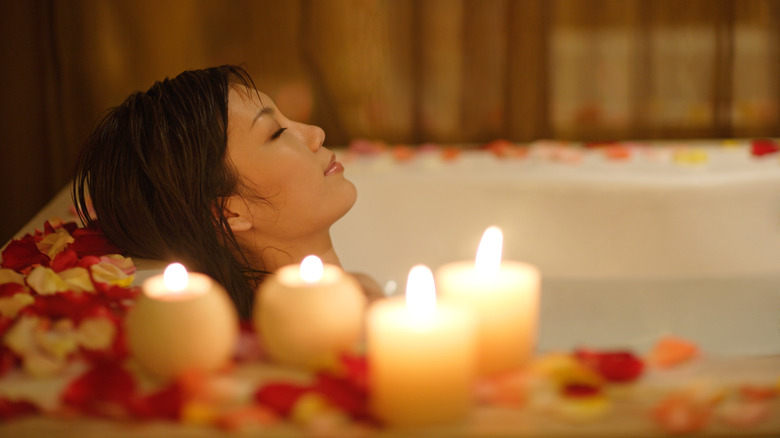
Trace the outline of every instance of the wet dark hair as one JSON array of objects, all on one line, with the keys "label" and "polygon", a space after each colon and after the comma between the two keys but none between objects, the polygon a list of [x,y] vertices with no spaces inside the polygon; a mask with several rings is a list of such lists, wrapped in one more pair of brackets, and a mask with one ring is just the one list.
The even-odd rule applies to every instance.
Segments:
[{"label": "wet dark hair", "polygon": [[[225,286],[242,319],[250,318],[255,290],[266,273],[252,268],[247,256],[229,227],[224,212],[226,198],[243,190],[240,178],[227,158],[228,96],[231,83],[238,83],[254,91],[254,83],[245,70],[236,66],[225,66],[186,71],[172,79],[167,78],[154,84],[145,92],[134,92],[120,105],[110,110],[89,136],[76,166],[72,195],[80,218],[88,226],[97,225],[110,240],[130,256],[167,261],[181,261],[188,269],[206,273]],[[87,208],[90,198],[96,217],[91,216]]]}]

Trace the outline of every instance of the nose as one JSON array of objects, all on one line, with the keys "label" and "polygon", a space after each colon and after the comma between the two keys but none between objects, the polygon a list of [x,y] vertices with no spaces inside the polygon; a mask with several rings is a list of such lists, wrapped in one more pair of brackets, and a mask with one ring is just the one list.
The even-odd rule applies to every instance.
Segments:
[{"label": "nose", "polygon": [[325,133],[323,129],[318,126],[310,125],[305,125],[307,133],[306,140],[310,150],[313,152],[316,152],[323,146],[325,138]]}]

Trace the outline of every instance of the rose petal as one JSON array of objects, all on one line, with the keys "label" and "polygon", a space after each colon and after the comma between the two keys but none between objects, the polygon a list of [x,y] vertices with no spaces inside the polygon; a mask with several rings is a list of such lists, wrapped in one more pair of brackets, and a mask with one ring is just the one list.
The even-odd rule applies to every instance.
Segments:
[{"label": "rose petal", "polygon": [[33,304],[35,299],[28,293],[18,293],[8,297],[0,295],[0,315],[6,318],[14,318],[18,315],[19,311]]},{"label": "rose petal", "polygon": [[150,419],[155,418],[173,420],[177,420],[181,417],[182,411],[186,398],[181,386],[175,382],[153,393],[135,400],[132,405],[132,413],[137,417],[144,419]]},{"label": "rose petal", "polygon": [[40,409],[34,404],[25,400],[10,400],[4,397],[0,397],[0,420],[5,421],[39,413]]},{"label": "rose petal", "polygon": [[104,262],[100,262],[89,267],[93,281],[103,283],[125,287],[129,287],[132,283],[134,277],[123,272],[120,268],[113,264]]},{"label": "rose petal", "polygon": [[78,257],[75,251],[71,249],[68,249],[57,254],[51,262],[50,266],[55,272],[59,272],[78,266]]},{"label": "rose petal", "polygon": [[18,361],[18,356],[14,352],[4,345],[0,344],[0,377],[1,377],[16,366]]},{"label": "rose petal", "polygon": [[116,322],[106,317],[89,317],[82,320],[78,326],[77,337],[79,344],[86,349],[95,350],[99,350],[106,349],[112,346],[117,332]]},{"label": "rose petal", "polygon": [[259,403],[266,406],[278,414],[283,417],[287,417],[291,412],[300,397],[311,390],[305,386],[287,383],[268,383],[261,387],[255,394],[255,400]]},{"label": "rose petal", "polygon": [[48,327],[39,325],[38,329],[34,333],[35,341],[41,351],[56,359],[64,359],[77,350],[78,345],[75,328],[73,322],[67,319],[63,319]]},{"label": "rose petal", "polygon": [[780,145],[772,140],[770,139],[756,139],[751,142],[751,151],[752,155],[759,157],[775,153],[780,151]]},{"label": "rose petal", "polygon": [[648,355],[648,363],[661,368],[669,368],[689,361],[699,356],[699,350],[697,345],[690,341],[681,338],[669,336],[665,336],[658,341]]},{"label": "rose petal", "polygon": [[11,297],[17,294],[22,293],[28,293],[28,289],[23,284],[11,283],[7,283],[3,284],[0,284],[0,297]]},{"label": "rose petal", "polygon": [[710,404],[702,403],[680,394],[673,394],[659,402],[652,410],[652,417],[666,432],[675,433],[692,433],[703,429],[709,420],[712,410]]},{"label": "rose petal", "polygon": [[121,250],[108,240],[99,228],[95,227],[89,228],[79,228],[73,231],[72,235],[75,240],[69,247],[78,253],[79,258],[90,255],[101,256],[109,254],[121,253]]},{"label": "rose petal", "polygon": [[47,265],[49,261],[49,257],[40,252],[32,239],[27,239],[19,239],[11,241],[2,252],[2,263],[0,263],[0,267],[4,268],[11,269],[17,272],[21,272],[26,268],[36,264]]},{"label": "rose petal", "polygon": [[88,255],[88,256],[81,257],[78,261],[77,266],[81,267],[88,268],[93,265],[101,262],[100,257],[92,255]]},{"label": "rose petal", "polygon": [[61,398],[63,404],[77,409],[84,413],[96,415],[112,415],[111,408],[119,408],[123,412],[128,412],[132,409],[136,388],[136,383],[133,377],[124,367],[116,363],[104,363],[93,367],[80,376],[70,382],[63,392]]},{"label": "rose petal", "polygon": [[40,296],[36,298],[35,303],[31,306],[33,314],[53,319],[68,318],[76,322],[80,321],[82,314],[89,311],[92,306],[100,305],[99,297],[91,294],[69,291],[52,295]]},{"label": "rose petal", "polygon": [[6,331],[3,339],[5,346],[18,355],[23,357],[28,354],[31,354],[37,350],[36,343],[34,337],[34,330],[39,326],[40,319],[36,317],[24,316],[20,318]]},{"label": "rose petal", "polygon": [[313,390],[320,394],[332,405],[356,419],[369,418],[368,403],[368,393],[355,385],[349,380],[336,377],[322,373],[317,376],[317,380],[313,386]]},{"label": "rose petal", "polygon": [[18,273],[10,269],[0,269],[0,285],[11,284],[15,284],[24,285],[24,275]]},{"label": "rose petal", "polygon": [[617,351],[597,352],[592,350],[580,349],[575,352],[575,357],[587,366],[597,372],[608,381],[622,383],[634,381],[640,377],[643,371],[644,366],[641,360],[630,352],[624,351]]},{"label": "rose petal", "polygon": [[27,277],[27,284],[40,295],[49,295],[70,290],[70,286],[50,268],[39,266],[34,268]]},{"label": "rose petal", "polygon": [[42,239],[36,243],[36,245],[40,252],[44,253],[51,259],[52,259],[63,250],[66,246],[74,241],[73,237],[64,229],[57,229],[57,230],[47,235]]},{"label": "rose petal", "polygon": [[100,261],[114,265],[127,275],[133,274],[136,271],[136,267],[133,262],[132,258],[128,257],[124,257],[118,254],[111,254],[100,257]]},{"label": "rose petal", "polygon": [[69,290],[75,292],[88,292],[92,293],[96,290],[89,273],[84,267],[75,267],[66,270],[59,273],[59,277],[67,284]]}]

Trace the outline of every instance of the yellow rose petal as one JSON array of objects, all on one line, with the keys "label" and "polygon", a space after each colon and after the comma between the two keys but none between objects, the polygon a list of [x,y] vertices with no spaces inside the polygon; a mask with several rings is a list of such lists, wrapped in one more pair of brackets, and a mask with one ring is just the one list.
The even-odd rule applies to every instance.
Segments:
[{"label": "yellow rose petal", "polygon": [[74,238],[64,229],[60,228],[55,232],[47,235],[40,241],[35,244],[41,252],[44,252],[51,260],[70,243],[74,242]]},{"label": "yellow rose petal", "polygon": [[114,323],[107,318],[103,317],[91,317],[83,320],[78,327],[77,336],[78,342],[85,348],[93,350],[101,350],[110,347],[113,343],[116,333],[116,327]]},{"label": "yellow rose petal", "polygon": [[38,293],[42,295],[51,295],[59,292],[63,292],[70,289],[69,285],[51,269],[42,266],[38,266],[27,276],[27,284]]},{"label": "yellow rose petal", "polygon": [[57,359],[64,359],[74,352],[78,349],[78,345],[76,333],[71,324],[70,327],[66,327],[47,329],[40,329],[34,331],[34,338],[40,349],[49,355]]},{"label": "yellow rose petal", "polygon": [[20,310],[34,303],[34,299],[29,293],[17,293],[12,296],[0,298],[0,315],[7,318],[15,318]]},{"label": "yellow rose petal", "polygon": [[24,276],[10,269],[1,268],[0,271],[0,284],[12,283],[24,285]]},{"label": "yellow rose petal", "polygon": [[39,323],[38,317],[23,316],[10,328],[6,332],[3,338],[6,346],[19,356],[24,356],[33,353],[38,349],[34,337],[34,332]]},{"label": "yellow rose petal", "polygon": [[108,262],[101,262],[91,266],[90,268],[94,280],[98,282],[124,287],[129,287],[132,283],[134,276],[126,274],[118,267]]},{"label": "yellow rose petal", "polygon": [[57,274],[69,285],[69,289],[78,292],[95,292],[94,284],[93,284],[88,271],[82,267],[76,267],[59,272],[61,273]]}]

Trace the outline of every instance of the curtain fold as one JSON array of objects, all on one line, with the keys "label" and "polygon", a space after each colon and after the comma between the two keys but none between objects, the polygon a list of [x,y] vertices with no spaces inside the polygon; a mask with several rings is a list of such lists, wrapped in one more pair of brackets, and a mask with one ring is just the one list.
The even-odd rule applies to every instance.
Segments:
[{"label": "curtain fold", "polygon": [[23,195],[4,193],[0,201],[5,213],[0,232],[6,238],[67,180],[83,140],[102,113],[133,91],[146,89],[155,81],[187,69],[227,63],[243,64],[261,89],[276,99],[282,110],[296,119],[324,127],[328,145],[337,146],[362,137],[407,144],[483,142],[500,137],[520,142],[546,138],[581,140],[780,136],[780,0],[519,0],[291,0],[283,2],[268,0],[72,0],[11,0],[3,2],[2,85],[4,93],[0,171],[5,188],[15,184]]}]

